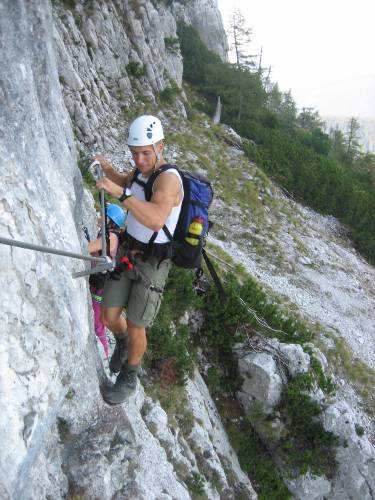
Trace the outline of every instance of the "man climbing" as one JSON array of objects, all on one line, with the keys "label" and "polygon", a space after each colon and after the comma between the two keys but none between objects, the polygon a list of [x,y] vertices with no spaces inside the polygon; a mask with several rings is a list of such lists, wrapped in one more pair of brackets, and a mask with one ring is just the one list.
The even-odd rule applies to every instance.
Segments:
[{"label": "man climbing", "polygon": [[[103,296],[101,317],[103,324],[111,330],[116,340],[116,346],[110,362],[111,371],[119,374],[113,386],[102,388],[103,399],[110,404],[119,404],[125,401],[136,388],[138,370],[147,345],[145,328],[149,326],[156,317],[160,304],[161,296],[171,264],[171,244],[163,226],[173,235],[180,213],[183,196],[182,180],[177,170],[172,168],[159,174],[154,183],[150,201],[145,200],[144,186],[150,176],[166,163],[163,156],[164,146],[164,134],[160,120],[154,116],[142,115],[132,122],[129,130],[128,143],[136,168],[127,175],[119,174],[100,154],[95,157],[101,164],[105,177],[96,184],[98,188],[119,199],[128,211],[127,226],[124,242],[119,250],[117,262],[121,263],[114,274],[106,283]],[[121,313],[126,308],[126,320]]]}]

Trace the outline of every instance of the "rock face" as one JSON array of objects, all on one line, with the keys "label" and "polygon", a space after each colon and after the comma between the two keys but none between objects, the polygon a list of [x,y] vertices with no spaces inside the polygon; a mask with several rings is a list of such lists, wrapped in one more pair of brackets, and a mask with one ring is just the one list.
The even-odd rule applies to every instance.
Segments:
[{"label": "rock face", "polygon": [[[188,387],[188,410],[195,428],[181,429],[170,425],[166,414],[159,404],[146,397],[142,387],[125,406],[110,409],[102,400],[98,388],[107,378],[94,339],[90,303],[86,281],[72,278],[72,272],[85,268],[81,261],[1,244],[1,317],[4,336],[0,351],[0,435],[2,444],[0,455],[0,497],[5,500],[47,498],[155,499],[190,498],[189,481],[197,480],[208,498],[220,498],[221,492],[228,498],[256,498],[250,482],[241,470],[202,380],[197,374]],[[132,37],[119,48],[115,34],[124,13],[116,3],[100,2],[101,9],[84,22],[83,6],[77,2],[73,13],[56,3],[53,14],[49,1],[4,0],[0,2],[0,92],[2,107],[0,122],[1,179],[0,188],[0,233],[2,237],[79,253],[87,253],[81,233],[82,221],[93,231],[94,213],[92,196],[83,190],[73,133],[81,144],[93,141],[103,145],[107,139],[95,136],[99,124],[109,129],[111,122],[105,118],[118,109],[119,104],[107,90],[111,82],[131,91],[130,79],[123,77],[114,62],[118,54],[121,68],[130,61],[148,61],[146,88],[153,92],[163,88],[165,67],[181,83],[181,61],[178,55],[163,58],[163,35],[174,34],[175,22],[165,9],[159,16],[150,3],[141,4],[137,16],[133,13],[127,18]],[[141,40],[154,27],[146,53],[133,40]],[[203,444],[204,448],[197,459],[195,448]],[[81,15],[82,32],[76,28]],[[172,445],[174,456],[169,453],[168,442]],[[207,471],[207,477],[200,474],[202,468]],[[108,145],[115,134],[108,134]]]},{"label": "rock face", "polygon": [[155,94],[174,84],[181,88],[182,78],[182,56],[172,43],[176,40],[176,22],[170,11],[161,5],[156,9],[151,1],[142,0],[137,3],[136,9],[130,1],[118,2],[114,1],[94,2],[94,7],[89,8],[85,2],[76,2],[73,9],[66,9],[63,2],[54,2],[54,39],[56,48],[60,83],[63,88],[64,99],[72,121],[76,137],[83,147],[94,149],[104,148],[106,150],[124,148],[125,127],[132,109],[142,110],[147,102],[155,106]]},{"label": "rock face", "polygon": [[[2,104],[0,149],[3,160],[1,169],[0,198],[1,215],[0,232],[5,237],[56,247],[80,253],[80,244],[77,232],[77,227],[84,212],[82,205],[83,193],[80,175],[75,163],[75,148],[67,114],[61,95],[51,34],[52,22],[51,11],[47,2],[8,2],[1,4],[0,31],[2,52],[0,89]],[[76,371],[76,366],[88,350],[87,295],[85,282],[72,280],[71,272],[83,266],[72,260],[30,252],[1,245],[1,315],[6,340],[1,347],[0,394],[2,452],[0,456],[0,496],[8,499],[16,490],[21,492],[28,482],[28,471],[43,445],[44,437],[56,417],[57,409]]]},{"label": "rock face", "polygon": [[[107,379],[94,339],[89,296],[85,279],[72,280],[71,272],[84,269],[84,262],[3,245],[0,249],[2,343],[0,349],[0,497],[6,499],[66,498],[149,499],[194,498],[197,489],[211,499],[257,498],[249,481],[241,470],[220,421],[215,405],[198,373],[186,384],[186,405],[177,425],[156,400],[146,395],[142,386],[128,404],[113,409],[103,403],[98,387]],[[0,0],[0,96],[2,107],[0,118],[0,236],[80,253],[87,253],[81,232],[82,221],[93,232],[95,217],[92,196],[82,188],[82,178],[77,166],[78,150],[103,150],[123,160],[126,128],[134,113],[156,109],[156,94],[174,83],[181,88],[182,62],[176,39],[176,17],[194,25],[210,47],[225,59],[226,43],[215,1],[172,2],[117,0],[96,1],[30,0]],[[374,456],[369,440],[359,432],[356,417],[341,399],[325,408],[323,419],[327,430],[339,429],[348,446],[339,449],[340,470],[334,481],[306,476],[288,486],[296,498],[373,498]],[[255,399],[271,407],[279,400],[283,375],[269,350],[243,359],[243,405],[249,410]],[[273,343],[273,349],[280,351],[291,375],[308,370],[309,358],[300,347]],[[232,158],[240,158],[240,138],[231,133]],[[174,108],[178,128],[184,114],[183,103],[177,98]],[[315,257],[311,255],[300,264],[308,267]],[[170,153],[180,159],[176,146]],[[199,161],[191,152],[188,161]],[[263,267],[257,266],[261,280]],[[236,257],[245,257],[240,249]]]},{"label": "rock face", "polygon": [[359,498],[366,500],[371,500],[374,498],[375,484],[375,460],[374,451],[367,437],[361,433],[357,423],[357,418],[353,411],[345,401],[339,401],[325,409],[324,415],[324,425],[327,430],[332,431],[339,435],[345,441],[346,446],[339,448],[337,457],[339,464],[339,470],[337,475],[332,482],[332,491],[329,498],[336,500],[342,499]]},{"label": "rock face", "polygon": [[[65,498],[67,494],[72,497],[80,495],[84,498],[157,500],[161,498],[170,499],[175,498],[188,500],[192,496],[186,483],[195,475],[201,479],[201,486],[208,498],[218,499],[223,497],[235,500],[237,491],[242,493],[242,497],[251,500],[257,498],[248,479],[241,470],[236,457],[228,441],[213,403],[198,372],[187,387],[188,401],[184,409],[186,421],[185,426],[170,425],[168,416],[161,406],[145,395],[142,386],[124,407],[109,407],[102,402],[96,384],[96,372],[81,369],[81,377],[71,384],[69,393],[60,406],[57,419],[44,439],[44,446],[31,467],[27,490],[17,490],[18,498],[32,499],[45,497]],[[203,463],[205,468],[205,477],[199,475]],[[205,479],[211,476],[212,482]]]},{"label": "rock face", "polygon": [[[322,422],[325,429],[340,437],[343,444],[338,447],[336,457],[338,464],[338,470],[333,479],[329,480],[323,476],[315,476],[309,473],[292,480],[284,470],[284,480],[293,497],[301,500],[340,499],[361,498],[371,500],[375,489],[375,457],[374,450],[368,438],[359,432],[356,416],[352,408],[344,401],[339,398],[329,403],[320,389],[311,392],[310,397],[322,405]],[[251,412],[259,403],[264,414],[270,414],[280,401],[285,371],[293,378],[299,373],[306,373],[310,365],[310,358],[300,345],[279,343],[275,338],[263,345],[264,352],[246,352],[250,349],[240,345],[236,350],[239,355],[239,368],[243,381],[238,397],[246,411]],[[283,425],[279,420],[275,419],[272,433],[253,422],[258,433],[265,444],[272,451],[276,463],[280,462],[277,453],[277,443],[282,433]],[[312,351],[315,359],[321,360],[322,369],[325,370],[326,360],[323,354],[315,347]],[[281,471],[286,466],[280,463]]]},{"label": "rock face", "polygon": [[171,8],[175,17],[187,24],[191,24],[197,31],[208,48],[220,56],[224,60],[228,60],[228,52],[229,48],[222,20],[221,15],[218,9],[216,0],[195,0],[182,3],[176,1],[172,3]]},{"label": "rock face", "polygon": [[[53,7],[55,25],[54,37],[57,54],[59,77],[63,89],[64,101],[71,117],[76,138],[83,149],[124,150],[124,140],[129,117],[135,112],[141,112],[156,105],[155,94],[174,85],[181,89],[183,68],[176,30],[176,18],[194,26],[207,46],[225,59],[227,50],[226,36],[217,3],[212,0],[197,0],[188,3],[172,2],[168,8],[162,3],[140,0],[135,3],[130,0],[119,1],[94,2],[90,8],[83,0],[74,2],[74,7],[68,10],[63,1],[54,0]],[[180,113],[185,114],[183,104],[177,99],[176,105]]]},{"label": "rock face", "polygon": [[249,352],[249,348],[244,345],[239,345],[236,350],[238,357],[238,365],[240,373],[243,379],[242,387],[238,394],[238,398],[246,411],[250,409],[255,401],[262,403],[263,411],[270,412],[280,401],[282,389],[287,380],[287,375],[293,377],[300,373],[304,373],[308,372],[310,365],[310,360],[309,356],[300,345],[282,343],[275,339],[266,340],[259,337],[254,341],[257,345],[257,350],[262,350],[262,352]]}]

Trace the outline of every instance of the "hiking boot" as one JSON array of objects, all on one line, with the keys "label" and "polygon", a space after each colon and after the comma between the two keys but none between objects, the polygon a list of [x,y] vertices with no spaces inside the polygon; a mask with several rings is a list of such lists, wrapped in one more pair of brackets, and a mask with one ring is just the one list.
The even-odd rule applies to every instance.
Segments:
[{"label": "hiking boot", "polygon": [[115,384],[110,387],[106,386],[102,388],[102,395],[105,402],[111,405],[115,405],[120,404],[126,401],[133,392],[134,394],[137,384],[137,369],[133,369],[129,370],[127,364],[120,372],[116,380]]},{"label": "hiking boot", "polygon": [[118,373],[121,369],[124,364],[127,360],[128,352],[128,339],[127,335],[119,338],[114,336],[116,341],[116,345],[112,356],[109,362],[109,368],[112,373]]}]

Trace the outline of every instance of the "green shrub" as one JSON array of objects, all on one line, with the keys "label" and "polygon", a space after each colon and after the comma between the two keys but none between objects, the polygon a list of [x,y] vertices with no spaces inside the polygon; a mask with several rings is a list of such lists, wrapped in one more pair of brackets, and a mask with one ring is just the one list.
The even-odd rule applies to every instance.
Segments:
[{"label": "green shrub", "polygon": [[[310,354],[310,366],[313,371],[316,377],[317,383],[324,393],[328,395],[333,395],[335,392],[335,386],[333,381],[331,377],[325,375],[323,371],[322,367],[319,361],[315,357],[312,353],[308,353]],[[305,347],[306,352],[310,351]]]},{"label": "green shrub", "polygon": [[60,3],[61,4],[67,9],[72,10],[75,8],[77,1],[75,0],[53,0],[52,4],[53,3],[57,3],[56,4]]},{"label": "green shrub", "polygon": [[185,480],[187,486],[189,490],[192,494],[193,498],[197,498],[197,496],[202,498],[204,494],[204,481],[202,477],[199,473],[195,472],[191,472],[193,473]]},{"label": "green shrub", "polygon": [[93,177],[87,167],[88,161],[88,157],[85,151],[81,150],[79,150],[79,156],[77,162],[77,164],[81,173],[84,182],[84,186],[88,189],[93,192],[97,192],[96,188],[95,187],[95,181]]},{"label": "green shrub", "polygon": [[171,365],[171,370],[175,371],[176,382],[180,384],[184,384],[188,376],[191,375],[193,367],[193,358],[190,353],[190,345],[189,332],[187,328],[181,325],[177,326],[176,331],[173,330],[173,326],[164,322],[163,318],[151,327],[148,332],[148,351],[145,358],[148,364],[152,367],[156,367],[161,366],[163,362],[169,362]]},{"label": "green shrub", "polygon": [[[241,383],[237,370],[237,364],[232,351],[234,345],[245,340],[245,336],[241,327],[245,325],[248,330],[255,329],[266,336],[277,337],[281,342],[302,343],[313,340],[314,333],[305,322],[295,315],[286,316],[276,303],[270,303],[268,297],[259,284],[252,278],[247,275],[239,282],[234,272],[230,271],[225,277],[225,290],[228,297],[228,301],[224,308],[220,301],[215,285],[210,281],[204,298],[205,304],[205,320],[202,332],[206,340],[210,353],[211,358],[215,365],[221,367],[221,389],[231,392],[235,392]],[[270,330],[259,325],[251,310],[264,319],[273,330]],[[241,303],[240,298],[245,302]]]},{"label": "green shrub", "polygon": [[251,425],[244,420],[242,424],[239,428],[231,424],[227,430],[232,444],[237,452],[242,470],[247,473],[250,478],[253,485],[257,492],[259,500],[290,500],[292,497],[285,485],[270,455]]},{"label": "green shrub", "polygon": [[178,53],[180,47],[179,44],[179,39],[176,37],[165,37],[164,40],[165,46],[167,50],[174,53]]},{"label": "green shrub", "polygon": [[181,91],[177,84],[174,80],[170,80],[169,84],[164,90],[159,93],[159,97],[161,101],[165,104],[173,104],[177,96],[180,95]]},{"label": "green shrub", "polygon": [[[252,328],[266,336],[276,337],[282,342],[298,343],[303,344],[314,337],[314,331],[296,315],[286,315],[277,304],[271,304],[265,293],[255,280],[246,276],[239,282],[233,272],[226,276],[225,290],[229,299],[225,307],[219,302],[216,291],[211,283],[205,296],[206,305],[205,322],[202,332],[206,351],[212,365],[207,373],[206,380],[210,389],[216,397],[221,397],[224,393],[234,394],[242,385],[237,366],[237,360],[233,354],[233,348],[236,343],[245,340],[245,333],[252,334]],[[314,474],[325,474],[331,478],[336,468],[335,449],[339,443],[338,438],[331,433],[325,431],[319,420],[321,407],[309,397],[308,391],[318,385],[328,394],[332,394],[334,387],[331,379],[325,375],[319,362],[313,356],[310,373],[297,376],[289,382],[283,393],[282,400],[277,409],[285,428],[280,436],[280,449],[282,458],[289,466],[291,471],[297,475],[310,471]],[[255,468],[253,450],[248,448],[255,446],[256,437],[252,434],[250,440],[241,439],[237,445],[242,467],[254,473]],[[263,495],[270,459],[265,457],[263,452],[260,462],[256,464],[257,474],[263,477],[261,490]],[[279,439],[273,433],[272,423],[266,417],[261,423],[262,429],[269,432],[271,441]],[[254,316],[264,318],[272,330],[261,326]],[[284,487],[279,485],[283,493],[274,497],[268,493],[262,498],[290,498],[283,496]],[[243,299],[245,304],[240,302],[239,298]]]},{"label": "green shrub", "polygon": [[162,304],[156,320],[153,325],[149,328],[147,333],[148,339],[148,350],[144,359],[150,367],[157,366],[162,362],[168,360],[172,362],[176,372],[177,383],[183,384],[193,368],[194,356],[194,351],[187,326],[177,323],[185,311],[199,306],[201,301],[196,295],[193,289],[193,281],[195,277],[193,273],[177,267],[173,266],[171,270],[163,297]]},{"label": "green shrub", "polygon": [[65,399],[70,400],[72,400],[74,398],[75,394],[75,392],[73,388],[71,388],[66,392],[65,397]]},{"label": "green shrub", "polygon": [[[261,72],[225,62],[206,47],[192,27],[179,22],[177,31],[184,63],[183,79],[194,87],[195,92],[204,98],[193,103],[195,108],[212,116],[214,111],[219,94],[223,105],[221,121],[231,126],[243,137],[250,140],[243,145],[248,158],[262,168],[266,173],[295,197],[322,213],[334,215],[350,229],[352,237],[361,253],[375,264],[375,195],[371,170],[372,155],[364,160],[365,155],[353,164],[338,159],[333,153],[334,144],[329,137],[319,126],[319,121],[314,121],[314,126],[302,128],[299,123],[295,104],[290,93],[282,94],[275,83],[268,94],[263,84]],[[366,168],[362,165],[363,160]]]},{"label": "green shrub", "polygon": [[294,470],[296,476],[310,471],[314,474],[326,476],[332,478],[337,468],[336,453],[336,448],[339,444],[339,438],[330,432],[326,431],[318,418],[321,413],[320,405],[311,399],[306,392],[312,388],[312,378],[307,374],[301,374],[293,378],[284,389],[281,402],[277,409],[287,424],[286,435],[282,440],[281,448],[284,458]]},{"label": "green shrub", "polygon": [[356,434],[360,437],[362,437],[364,435],[365,431],[363,427],[357,424],[356,423],[355,428]]},{"label": "green shrub", "polygon": [[126,66],[126,71],[130,77],[131,76],[138,78],[145,76],[147,75],[146,67],[142,64],[138,62],[129,62]]}]

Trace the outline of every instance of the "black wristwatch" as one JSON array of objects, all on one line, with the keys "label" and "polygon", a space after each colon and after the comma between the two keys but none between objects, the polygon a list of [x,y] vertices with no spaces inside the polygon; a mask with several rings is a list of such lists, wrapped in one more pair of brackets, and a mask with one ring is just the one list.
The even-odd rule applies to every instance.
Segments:
[{"label": "black wristwatch", "polygon": [[121,202],[125,201],[125,200],[131,196],[132,196],[132,192],[130,188],[127,187],[123,189],[123,194],[117,199]]}]

